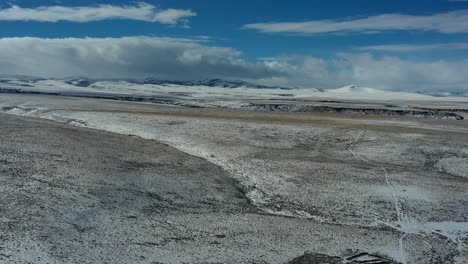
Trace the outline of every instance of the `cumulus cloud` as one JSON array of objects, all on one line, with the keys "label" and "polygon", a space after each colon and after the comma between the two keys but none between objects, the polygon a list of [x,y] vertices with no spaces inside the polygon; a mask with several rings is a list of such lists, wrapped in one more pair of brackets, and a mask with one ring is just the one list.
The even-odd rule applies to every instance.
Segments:
[{"label": "cumulus cloud", "polygon": [[304,87],[327,88],[334,88],[346,85],[353,84],[384,89],[406,91],[424,90],[428,91],[437,90],[468,89],[468,60],[454,61],[414,61],[404,60],[394,56],[385,56],[377,57],[369,53],[342,53],[333,58],[326,60],[314,57],[300,56],[293,56],[267,60],[268,65],[273,68],[287,73],[287,77],[281,77],[263,81],[267,83],[273,81],[277,84],[283,84],[287,83]]},{"label": "cumulus cloud", "polygon": [[456,61],[446,61],[442,60],[436,61],[411,61],[405,60],[392,56],[385,56],[378,58],[368,53],[362,54],[342,54],[341,58],[345,60],[349,65],[347,74],[357,83],[363,83],[372,86],[378,86],[393,89],[409,89],[407,90],[420,89],[434,90],[444,89],[449,90],[453,88],[467,88],[468,78],[468,60]]},{"label": "cumulus cloud", "polygon": [[358,47],[357,49],[361,50],[376,51],[404,52],[422,51],[433,50],[461,50],[468,49],[468,43],[436,43],[438,44],[420,45],[407,45],[403,44],[399,45],[380,45],[370,46]]},{"label": "cumulus cloud", "polygon": [[300,22],[274,22],[247,24],[242,27],[245,29],[252,29],[260,32],[267,33],[300,34],[340,33],[373,33],[385,31],[400,31],[404,30],[423,31],[434,31],[447,34],[464,33],[468,33],[468,10],[461,10],[457,11],[422,16],[399,14],[384,14],[355,19],[331,20],[319,20]]},{"label": "cumulus cloud", "polygon": [[0,20],[9,21],[28,21],[51,22],[67,21],[72,22],[87,22],[114,19],[125,19],[159,23],[173,25],[180,23],[186,24],[187,18],[195,16],[197,14],[191,10],[175,9],[171,9],[159,10],[153,5],[145,3],[137,3],[136,5],[128,6],[103,5],[74,7],[68,6],[43,6],[35,8],[24,8],[14,5],[8,8],[0,9]]},{"label": "cumulus cloud", "polygon": [[24,37],[26,38],[0,38],[0,74],[19,74],[49,77],[81,76],[103,78],[130,78],[157,77],[171,79],[199,79],[208,78],[251,79],[266,78],[285,74],[262,63],[249,63],[239,57],[241,53],[237,50],[232,48],[208,46],[185,39],[146,37],[103,38],[73,38],[53,39]]}]

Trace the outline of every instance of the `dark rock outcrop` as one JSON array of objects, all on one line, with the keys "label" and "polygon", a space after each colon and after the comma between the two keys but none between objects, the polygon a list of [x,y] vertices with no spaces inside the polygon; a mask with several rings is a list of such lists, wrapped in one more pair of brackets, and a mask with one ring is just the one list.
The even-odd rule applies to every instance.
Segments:
[{"label": "dark rock outcrop", "polygon": [[264,111],[300,112],[307,112],[330,113],[350,113],[371,114],[375,115],[398,116],[407,116],[423,118],[442,119],[459,120],[463,120],[464,118],[456,113],[437,110],[426,110],[404,109],[371,108],[363,108],[341,107],[308,105],[288,104],[276,104],[266,103],[264,104],[251,104],[250,109]]}]

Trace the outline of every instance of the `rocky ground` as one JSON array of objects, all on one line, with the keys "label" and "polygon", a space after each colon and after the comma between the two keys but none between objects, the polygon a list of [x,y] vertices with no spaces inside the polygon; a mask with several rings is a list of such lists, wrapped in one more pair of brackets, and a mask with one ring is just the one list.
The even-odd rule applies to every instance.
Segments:
[{"label": "rocky ground", "polygon": [[13,263],[377,263],[463,263],[467,260],[468,210],[468,132],[466,122],[453,120],[427,120],[397,117],[365,117],[341,114],[276,113],[221,109],[199,109],[86,99],[24,96],[3,97],[3,112],[27,117],[0,115],[0,212],[0,262]]}]

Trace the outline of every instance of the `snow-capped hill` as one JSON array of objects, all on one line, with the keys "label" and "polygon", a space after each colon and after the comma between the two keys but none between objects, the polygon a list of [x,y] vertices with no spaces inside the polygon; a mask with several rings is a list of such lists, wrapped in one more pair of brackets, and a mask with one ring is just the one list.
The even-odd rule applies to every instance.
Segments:
[{"label": "snow-capped hill", "polygon": [[381,90],[374,88],[357,86],[355,85],[349,85],[340,88],[328,90],[329,92],[346,93],[370,93],[368,94],[375,93],[387,93],[388,91]]},{"label": "snow-capped hill", "polygon": [[198,81],[192,83],[193,85],[197,85],[213,87],[234,88],[244,87],[261,88],[265,88],[265,87],[257,85],[258,84],[249,83],[247,82],[234,80],[234,81],[219,79],[210,79],[206,80]]},{"label": "snow-capped hill", "polygon": [[91,80],[83,77],[79,77],[77,78],[68,78],[62,79],[63,82],[68,84],[80,87],[87,87],[94,83],[95,82]]},{"label": "snow-capped hill", "polygon": [[418,99],[429,99],[433,96],[423,94],[404,92],[399,92],[383,90],[367,87],[362,87],[354,85],[350,85],[340,88],[327,90],[325,93],[345,98],[347,97],[351,99],[401,99],[405,100]]},{"label": "snow-capped hill", "polygon": [[468,97],[468,90],[453,90],[451,91],[416,91],[416,93],[422,94],[426,94],[431,95],[437,97]]},{"label": "snow-capped hill", "polygon": [[156,78],[145,78],[147,79],[139,80],[125,80],[130,83],[141,84],[164,85],[172,84],[179,85],[183,85],[187,82],[185,81],[173,81]]},{"label": "snow-capped hill", "polygon": [[192,82],[193,85],[199,85],[213,87],[234,88],[246,87],[250,88],[265,89],[289,89],[291,88],[284,87],[270,86],[260,85],[253,83],[243,81],[239,80],[234,80],[212,79],[207,79],[209,80],[204,80],[200,81]]}]

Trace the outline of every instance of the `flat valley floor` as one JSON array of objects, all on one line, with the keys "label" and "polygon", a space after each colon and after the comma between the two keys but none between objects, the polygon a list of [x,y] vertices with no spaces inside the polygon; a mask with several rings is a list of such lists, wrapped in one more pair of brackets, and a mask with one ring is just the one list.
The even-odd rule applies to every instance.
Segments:
[{"label": "flat valley floor", "polygon": [[466,263],[468,259],[468,122],[353,114],[279,113],[217,108],[191,108],[105,100],[34,95],[0,95],[0,136],[0,263],[330,263]]}]

